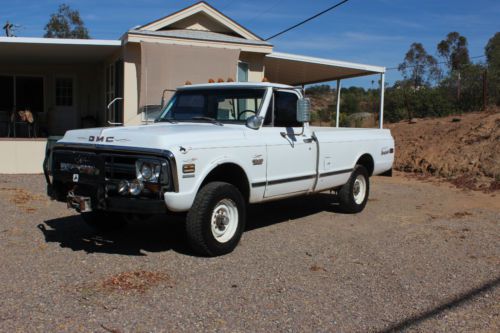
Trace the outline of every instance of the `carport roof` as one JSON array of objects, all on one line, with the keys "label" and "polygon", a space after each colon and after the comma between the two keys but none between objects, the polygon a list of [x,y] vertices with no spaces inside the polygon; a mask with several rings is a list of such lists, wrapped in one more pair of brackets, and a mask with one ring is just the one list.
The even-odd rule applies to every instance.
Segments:
[{"label": "carport roof", "polygon": [[13,63],[22,63],[47,64],[96,63],[101,61],[112,55],[114,52],[120,48],[122,42],[118,40],[75,39],[36,38],[14,37],[0,37],[0,62]]},{"label": "carport roof", "polygon": [[265,56],[265,75],[269,81],[292,85],[301,85],[317,83],[368,75],[385,73],[385,67],[375,66],[329,59],[320,58],[284,53],[274,52]]}]

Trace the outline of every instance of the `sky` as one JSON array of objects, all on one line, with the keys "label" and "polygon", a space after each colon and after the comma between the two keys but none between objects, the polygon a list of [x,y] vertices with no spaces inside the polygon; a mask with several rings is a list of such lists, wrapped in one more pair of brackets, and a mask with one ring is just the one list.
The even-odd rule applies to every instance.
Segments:
[{"label": "sky", "polygon": [[[421,42],[429,53],[437,57],[436,44],[452,31],[457,31],[467,37],[471,57],[484,55],[484,47],[489,39],[500,30],[500,0],[478,0],[472,1],[456,0],[351,0],[345,4],[296,29],[270,41],[276,51],[376,65],[389,68],[398,67],[412,42]],[[117,39],[129,29],[149,22],[191,5],[198,1],[160,0],[137,0],[133,1],[107,0],[0,0],[0,19],[1,27],[7,20],[19,26],[15,35],[22,37],[41,37],[44,33],[43,29],[52,14],[63,1],[79,11],[93,39]],[[250,1],[222,0],[207,0],[211,5],[261,37],[266,38],[331,6],[340,0],[254,0]],[[364,79],[352,79],[348,85],[358,85],[370,87],[375,77]],[[388,69],[386,82],[392,84],[401,77],[398,71]],[[485,61],[479,58],[474,61]]]}]

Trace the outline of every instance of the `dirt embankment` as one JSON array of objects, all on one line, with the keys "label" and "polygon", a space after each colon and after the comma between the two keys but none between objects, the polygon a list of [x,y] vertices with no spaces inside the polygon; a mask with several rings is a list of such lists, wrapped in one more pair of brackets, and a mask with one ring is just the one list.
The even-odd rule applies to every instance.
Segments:
[{"label": "dirt embankment", "polygon": [[402,171],[434,176],[443,177],[460,187],[486,191],[500,191],[500,109],[496,112],[485,112],[431,119],[418,119],[413,123],[403,122],[387,125],[391,130],[396,142],[396,152],[395,169]]}]

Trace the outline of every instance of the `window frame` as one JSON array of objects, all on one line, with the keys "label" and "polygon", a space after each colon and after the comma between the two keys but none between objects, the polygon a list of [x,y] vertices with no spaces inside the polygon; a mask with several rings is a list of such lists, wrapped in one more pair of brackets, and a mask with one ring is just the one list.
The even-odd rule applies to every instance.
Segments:
[{"label": "window frame", "polygon": [[[294,89],[292,89],[273,88],[272,96],[271,99],[270,103],[272,103],[272,120],[270,125],[263,125],[267,127],[273,127],[280,128],[283,126],[276,126],[275,124],[276,94],[278,92],[282,92],[286,93],[295,94],[297,97],[297,101],[301,98],[300,94]],[[301,126],[303,126],[304,124],[302,121]],[[300,127],[300,126],[297,126],[297,128]]]},{"label": "window frame", "polygon": [[[75,78],[71,76],[57,76],[55,77],[54,88],[54,105],[57,107],[66,107],[71,108],[75,106]],[[63,97],[63,99],[70,97],[71,104],[59,104],[58,98],[58,80],[68,80],[71,84],[71,96],[59,96],[59,97]]]}]

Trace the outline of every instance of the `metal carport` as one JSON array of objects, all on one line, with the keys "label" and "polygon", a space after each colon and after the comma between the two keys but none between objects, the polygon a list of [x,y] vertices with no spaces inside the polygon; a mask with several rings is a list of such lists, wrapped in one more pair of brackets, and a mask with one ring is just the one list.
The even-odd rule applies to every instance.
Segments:
[{"label": "metal carport", "polygon": [[379,120],[380,128],[383,127],[384,92],[385,72],[385,67],[375,66],[336,60],[304,56],[293,54],[274,52],[265,56],[265,76],[271,82],[277,82],[297,86],[323,82],[336,81],[337,85],[336,126],[339,127],[340,103],[341,80],[351,78],[377,74],[380,74],[380,116]]}]

